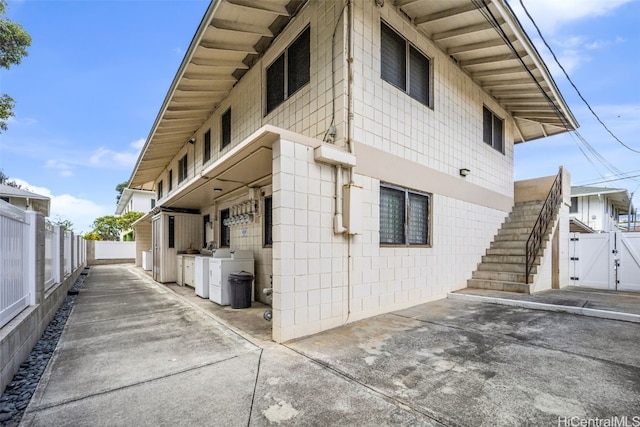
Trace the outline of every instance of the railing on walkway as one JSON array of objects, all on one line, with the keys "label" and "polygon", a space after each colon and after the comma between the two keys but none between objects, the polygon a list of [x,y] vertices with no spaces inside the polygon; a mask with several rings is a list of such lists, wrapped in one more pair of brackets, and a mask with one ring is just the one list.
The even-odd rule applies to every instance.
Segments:
[{"label": "railing on walkway", "polygon": [[543,241],[549,227],[556,215],[558,207],[563,199],[562,190],[562,169],[560,169],[553,183],[526,244],[526,276],[525,283],[529,284],[531,273]]},{"label": "railing on walkway", "polygon": [[29,296],[26,278],[28,267],[28,229],[29,225],[27,216],[24,211],[0,200],[0,248],[0,269],[1,275],[0,298],[0,327],[7,323],[28,305]]}]

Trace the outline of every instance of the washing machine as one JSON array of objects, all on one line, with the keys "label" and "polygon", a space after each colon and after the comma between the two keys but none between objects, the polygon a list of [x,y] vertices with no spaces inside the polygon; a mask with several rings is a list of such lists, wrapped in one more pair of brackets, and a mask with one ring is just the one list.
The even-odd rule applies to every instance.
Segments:
[{"label": "washing machine", "polygon": [[[252,250],[236,250],[230,252],[229,258],[223,257],[214,257],[209,259],[209,299],[214,302],[220,305],[230,305],[231,299],[230,295],[229,276],[230,273],[245,271],[254,274],[254,260]],[[254,301],[254,284],[252,284],[252,301]]]}]

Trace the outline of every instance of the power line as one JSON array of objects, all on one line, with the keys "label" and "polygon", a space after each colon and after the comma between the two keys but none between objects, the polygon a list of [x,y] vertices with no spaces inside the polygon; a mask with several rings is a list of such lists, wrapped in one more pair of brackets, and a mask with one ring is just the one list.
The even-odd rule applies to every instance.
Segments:
[{"label": "power line", "polygon": [[581,184],[581,186],[588,186],[597,184],[601,184],[605,183],[612,182],[629,179],[636,178],[640,177],[640,174],[637,175],[629,176],[628,177],[614,178],[606,180],[595,182],[588,183],[584,184]]},{"label": "power line", "polygon": [[[632,170],[634,171],[630,171],[619,174],[616,174],[615,176],[607,178],[601,175],[600,175],[603,180],[607,181],[611,179],[621,180],[634,178],[639,175],[631,175],[629,174],[640,173],[640,170]],[[594,180],[595,178],[593,179],[589,179],[583,180],[587,182]],[[576,182],[576,185],[588,185],[586,184],[581,184],[583,183],[577,184]],[[640,183],[639,186],[640,188]]]},{"label": "power line", "polygon": [[636,153],[640,153],[640,150],[633,149],[620,140],[607,126],[595,112],[574,83],[560,62],[542,34],[539,28],[525,6],[523,0],[519,0],[521,6],[535,28],[539,36],[552,55],[556,63],[564,73],[567,79],[575,90],[580,98],[585,104],[596,119],[613,138],[623,146],[629,150]]}]

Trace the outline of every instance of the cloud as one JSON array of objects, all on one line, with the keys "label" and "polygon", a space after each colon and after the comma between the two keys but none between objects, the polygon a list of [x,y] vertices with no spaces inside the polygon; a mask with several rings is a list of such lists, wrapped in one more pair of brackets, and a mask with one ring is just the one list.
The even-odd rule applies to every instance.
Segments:
[{"label": "cloud", "polygon": [[522,1],[543,35],[552,48],[562,65],[569,74],[584,64],[590,62],[594,51],[606,48],[611,45],[625,42],[620,37],[610,40],[593,40],[590,35],[567,34],[566,29],[568,24],[609,14],[621,6],[634,0],[612,0],[606,1],[598,0],[508,0],[510,5],[542,55],[554,76],[561,76],[562,72],[553,59],[550,54],[545,54],[548,50],[539,37],[538,33],[519,2]]},{"label": "cloud", "polygon": [[135,164],[141,149],[144,145],[146,139],[137,139],[129,144],[128,150],[117,152],[104,147],[100,147],[91,154],[89,158],[89,164],[96,167],[115,167],[132,168]]},{"label": "cloud", "polygon": [[90,200],[81,198],[69,194],[53,195],[51,190],[45,187],[34,186],[21,179],[15,179],[15,182],[27,190],[50,198],[51,199],[50,212],[50,218],[55,219],[59,218],[63,220],[68,220],[73,224],[73,228],[76,233],[82,233],[90,231],[92,229],[91,225],[96,218],[107,215],[112,215],[114,210],[112,206],[101,206]]},{"label": "cloud", "polygon": [[73,176],[73,172],[71,166],[63,162],[58,161],[54,159],[51,159],[46,162],[45,166],[46,168],[55,169],[59,171],[60,176],[65,177],[69,177]]},{"label": "cloud", "polygon": [[[566,24],[584,19],[606,15],[621,6],[634,0],[609,0],[605,1],[599,0],[522,0],[525,6],[540,28],[543,34],[553,34]],[[530,25],[529,20],[526,16],[520,4],[519,0],[510,0],[509,4],[526,28]]]}]

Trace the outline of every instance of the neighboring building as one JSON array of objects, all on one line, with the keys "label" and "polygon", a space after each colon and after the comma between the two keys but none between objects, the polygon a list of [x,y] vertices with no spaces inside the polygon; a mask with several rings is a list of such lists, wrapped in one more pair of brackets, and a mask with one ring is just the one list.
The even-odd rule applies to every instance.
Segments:
[{"label": "neighboring building", "polygon": [[[118,202],[115,213],[116,216],[120,216],[130,212],[139,212],[146,213],[152,210],[155,206],[155,194],[153,191],[141,190],[136,190],[128,188],[125,188],[122,193]],[[121,241],[131,241],[135,240],[135,230],[131,229],[122,231],[120,237]]]},{"label": "neighboring building", "polygon": [[35,193],[11,186],[3,184],[0,184],[0,199],[5,201],[24,210],[33,210],[41,213],[47,218],[50,214],[50,198]]},{"label": "neighboring building", "polygon": [[155,206],[155,194],[153,191],[137,190],[126,188],[122,193],[117,205],[115,213],[116,216],[120,216],[129,212],[142,212],[146,213],[152,210]]},{"label": "neighboring building", "polygon": [[484,6],[472,1],[392,1],[356,0],[349,2],[314,0],[253,1],[214,0],[208,8],[169,90],[131,176],[129,188],[155,191],[158,206],[136,223],[138,253],[153,247],[153,278],[161,282],[177,281],[177,252],[210,246],[252,250],[255,258],[256,298],[266,302],[262,289],[273,286],[273,339],[279,342],[329,329],[355,320],[445,297],[447,293],[464,287],[514,203],[514,145],[578,127],[543,62],[504,0],[495,0]]},{"label": "neighboring building", "polygon": [[[627,215],[629,208],[633,209],[630,203],[630,199],[628,190],[624,189],[578,186],[571,187],[571,198],[570,217],[572,222],[571,231],[582,232],[602,232],[615,231],[619,230],[619,219],[620,215]],[[582,229],[576,228],[580,225]]]}]

